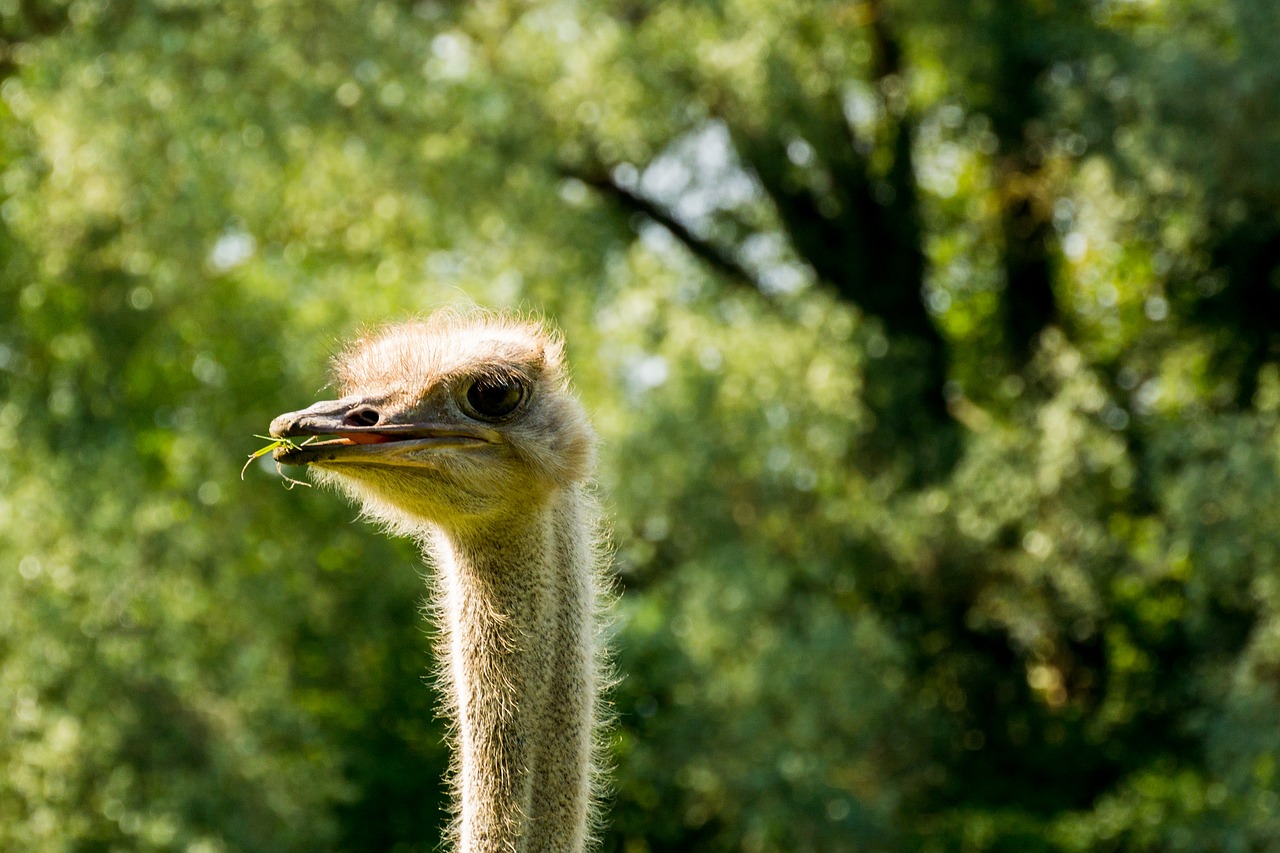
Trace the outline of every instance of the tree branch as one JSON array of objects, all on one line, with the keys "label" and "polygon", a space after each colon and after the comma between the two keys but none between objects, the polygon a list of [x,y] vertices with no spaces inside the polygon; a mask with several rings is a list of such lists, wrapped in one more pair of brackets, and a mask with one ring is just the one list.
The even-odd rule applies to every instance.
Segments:
[{"label": "tree branch", "polygon": [[749,287],[758,292],[764,292],[755,276],[734,257],[727,249],[699,236],[661,204],[617,183],[610,177],[602,173],[588,174],[561,167],[560,171],[567,176],[580,181],[610,198],[626,211],[640,214],[665,228],[669,232],[695,256],[706,263],[734,284]]}]

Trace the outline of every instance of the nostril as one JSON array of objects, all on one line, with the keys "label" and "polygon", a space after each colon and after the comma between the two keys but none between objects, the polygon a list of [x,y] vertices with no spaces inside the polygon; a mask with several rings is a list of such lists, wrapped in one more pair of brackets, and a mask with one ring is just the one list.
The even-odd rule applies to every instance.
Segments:
[{"label": "nostril", "polygon": [[344,423],[351,426],[369,427],[378,425],[380,418],[380,414],[374,409],[367,407],[362,407],[351,411],[346,414],[343,419]]}]

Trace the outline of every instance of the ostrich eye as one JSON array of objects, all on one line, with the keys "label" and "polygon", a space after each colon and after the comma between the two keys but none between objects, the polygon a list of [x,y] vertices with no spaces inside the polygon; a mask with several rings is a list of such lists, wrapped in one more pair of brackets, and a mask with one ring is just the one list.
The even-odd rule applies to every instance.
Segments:
[{"label": "ostrich eye", "polygon": [[509,416],[520,406],[526,395],[525,385],[518,380],[505,379],[481,378],[471,382],[465,393],[465,403],[471,414],[487,420],[497,420]]}]

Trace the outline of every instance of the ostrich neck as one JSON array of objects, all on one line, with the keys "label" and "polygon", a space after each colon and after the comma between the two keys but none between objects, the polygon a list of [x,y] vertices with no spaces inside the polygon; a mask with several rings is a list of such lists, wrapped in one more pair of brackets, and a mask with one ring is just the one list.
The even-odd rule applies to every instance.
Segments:
[{"label": "ostrich neck", "polygon": [[592,731],[596,689],[594,611],[595,584],[589,535],[584,529],[582,495],[576,490],[559,494],[540,512],[516,513],[486,526],[436,531],[429,544],[440,564],[444,670],[457,727],[459,758],[455,769],[459,849],[465,853],[560,853],[583,850],[586,842],[590,793]]}]

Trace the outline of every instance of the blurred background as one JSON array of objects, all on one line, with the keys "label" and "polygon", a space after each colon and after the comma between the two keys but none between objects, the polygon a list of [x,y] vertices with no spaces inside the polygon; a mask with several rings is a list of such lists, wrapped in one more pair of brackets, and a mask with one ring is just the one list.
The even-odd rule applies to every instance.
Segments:
[{"label": "blurred background", "polygon": [[1280,848],[1280,109],[1280,11],[1271,0],[619,0],[352,2],[301,0],[2,0],[0,25],[0,849],[19,851],[436,851],[444,815],[442,725],[435,717],[419,555],[363,524],[336,494],[286,486],[269,463],[239,469],[273,416],[324,395],[327,357],[362,325],[469,302],[544,311],[567,332],[578,387],[604,438],[600,474],[624,593],[617,609],[616,780],[606,851],[1262,851]]}]

